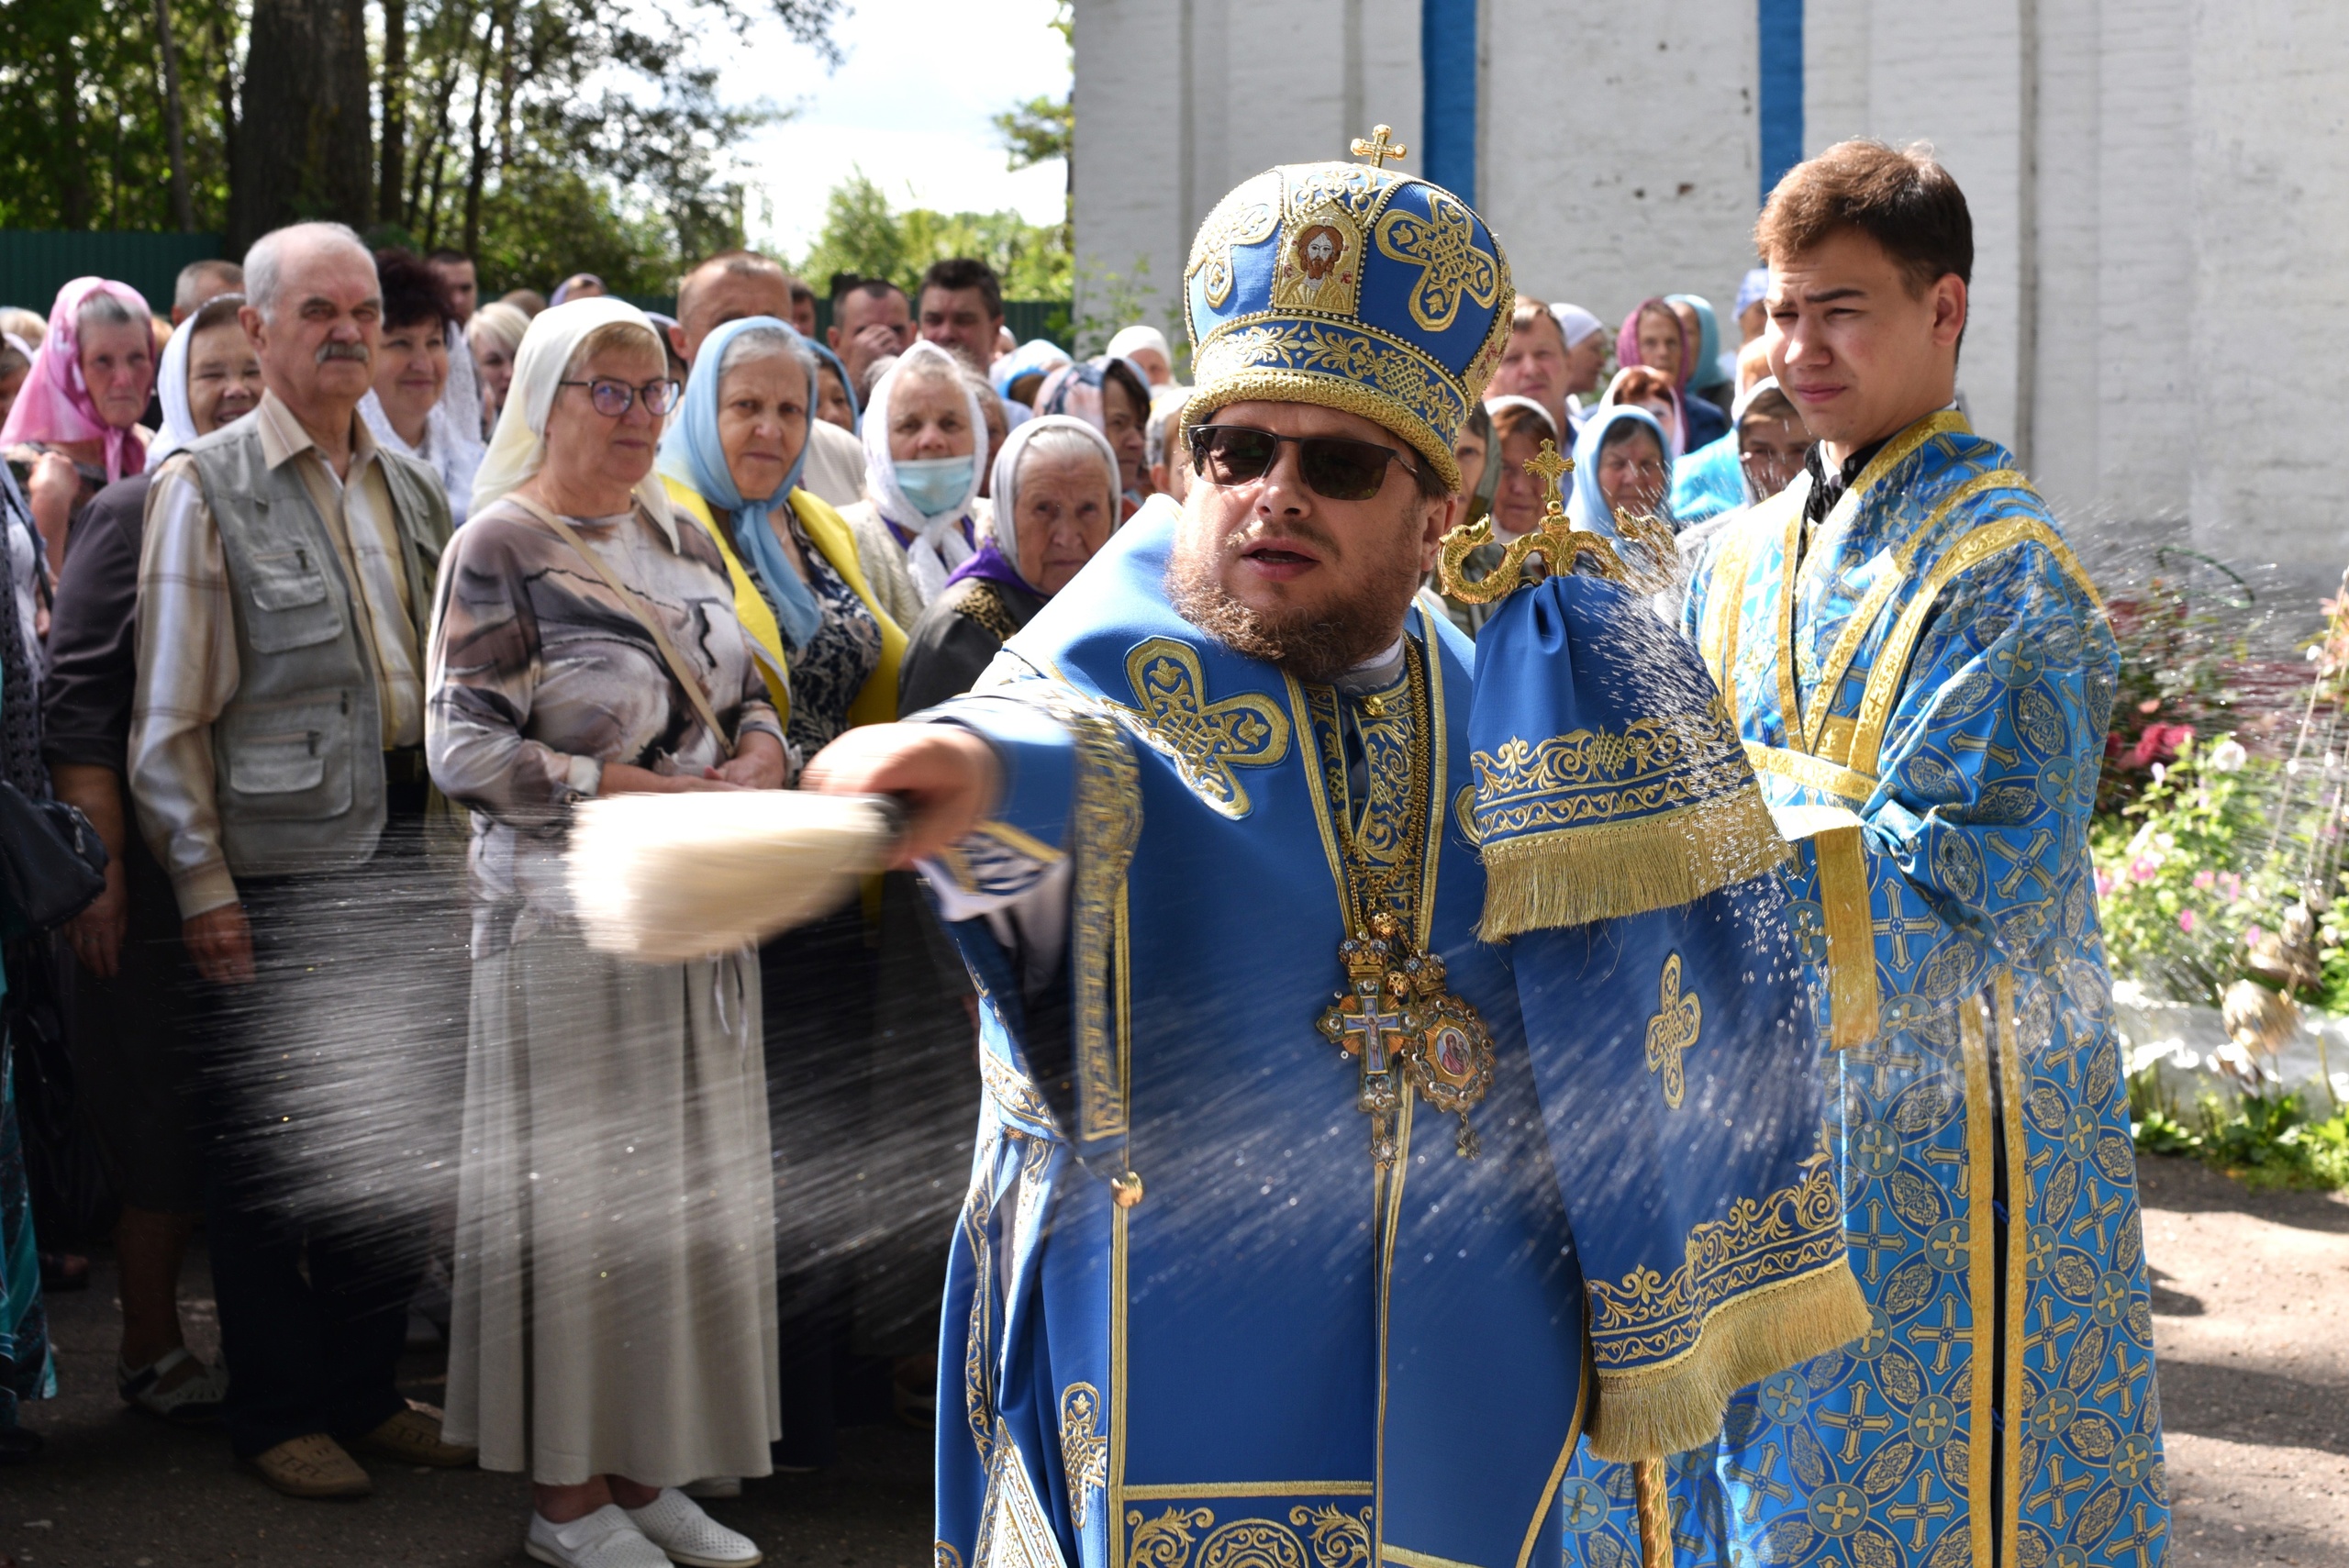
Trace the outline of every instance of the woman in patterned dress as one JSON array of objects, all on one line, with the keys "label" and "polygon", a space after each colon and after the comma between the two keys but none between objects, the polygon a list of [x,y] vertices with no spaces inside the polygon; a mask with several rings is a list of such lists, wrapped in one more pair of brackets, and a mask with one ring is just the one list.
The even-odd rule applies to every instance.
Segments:
[{"label": "woman in patterned dress", "polygon": [[651,323],[622,301],[592,297],[542,313],[523,339],[509,396],[473,493],[473,518],[451,543],[440,574],[429,656],[427,748],[435,784],[473,813],[473,971],[446,1428],[478,1444],[483,1468],[529,1471],[536,1498],[524,1548],[535,1560],[578,1568],[754,1564],[756,1545],[711,1520],[677,1488],[710,1474],[765,1474],[776,1436],[773,1240],[759,980],[749,951],[677,965],[640,965],[589,951],[571,916],[562,853],[572,805],[606,795],[779,787],[786,768],[782,729],[716,542],[673,509],[652,472],[657,435],[677,392]]}]

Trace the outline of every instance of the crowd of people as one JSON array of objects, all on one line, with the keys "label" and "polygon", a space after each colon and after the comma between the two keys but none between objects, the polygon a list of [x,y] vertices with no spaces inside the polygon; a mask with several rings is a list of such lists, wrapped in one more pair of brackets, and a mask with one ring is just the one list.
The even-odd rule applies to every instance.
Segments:
[{"label": "crowd of people", "polygon": [[[528,1473],[530,1554],[557,1564],[751,1563],[759,1550],[696,1504],[775,1469],[829,1463],[837,1427],[872,1415],[931,1420],[941,1250],[970,1159],[974,992],[910,877],[894,873],[845,911],[738,956],[661,969],[592,952],[568,915],[562,828],[575,802],[623,794],[785,788],[839,735],[963,695],[1153,494],[1183,501],[1196,479],[1176,355],[1158,328],[1132,325],[1091,360],[1007,333],[999,278],[977,260],[939,261],[911,295],[885,279],[835,277],[820,332],[815,291],[768,256],[729,250],[685,272],[670,317],[620,301],[590,273],[485,302],[467,256],[369,249],[348,228],[312,222],[183,271],[166,319],[123,283],[73,279],[46,312],[0,312],[0,509],[11,592],[0,595],[0,781],[76,809],[105,851],[103,892],[46,931],[9,915],[0,1159],[0,1462],[39,1451],[16,1407],[54,1392],[41,1293],[85,1286],[88,1246],[109,1223],[121,1276],[120,1396],[162,1420],[224,1427],[235,1456],[287,1496],[340,1498],[370,1489],[362,1457]],[[1643,299],[1614,330],[1583,307],[1519,297],[1497,370],[1455,446],[1467,519],[1490,517],[1496,549],[1543,522],[1542,443],[1573,455],[1567,517],[1609,536],[1636,517],[1698,538],[1801,473],[1810,438],[1762,353],[1764,272],[1742,281],[1730,322],[1688,293]],[[399,1047],[447,1084],[450,1183],[375,1181],[328,1207],[288,1200],[321,1151],[285,1130],[317,1113],[288,1074],[256,1069],[288,1017],[334,1015],[383,959],[384,928],[352,907],[389,887],[414,943]],[[224,1354],[208,1365],[187,1349],[176,1291],[195,1227],[205,1228]],[[448,1343],[446,1414],[399,1395],[396,1359],[424,1331]],[[1473,636],[1484,606],[1443,606]]]}]

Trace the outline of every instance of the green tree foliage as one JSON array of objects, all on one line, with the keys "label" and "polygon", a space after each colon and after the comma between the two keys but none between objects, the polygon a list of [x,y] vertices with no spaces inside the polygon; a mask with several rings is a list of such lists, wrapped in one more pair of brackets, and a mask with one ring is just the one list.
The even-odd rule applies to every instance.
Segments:
[{"label": "green tree foliage", "polygon": [[797,270],[821,293],[836,272],[886,278],[911,293],[931,261],[965,255],[987,261],[1002,278],[1007,297],[1032,299],[1066,298],[1073,277],[1061,228],[1029,224],[1016,211],[942,213],[916,206],[896,207],[881,186],[860,170],[834,188],[827,201],[826,223]]},{"label": "green tree foliage", "polygon": [[[1008,166],[1014,172],[1061,159],[1066,171],[1061,246],[1064,252],[1074,255],[1074,81],[1069,92],[1059,99],[1038,95],[993,117],[993,124],[1004,140],[1008,153]],[[1073,61],[1073,10],[1071,0],[1062,0],[1050,25],[1059,34]]]},{"label": "green tree foliage", "polygon": [[[320,213],[373,228],[376,239],[471,250],[480,258],[485,287],[547,286],[572,271],[595,271],[622,293],[668,293],[683,262],[741,240],[741,195],[730,155],[751,130],[778,117],[773,106],[723,103],[708,59],[769,17],[829,62],[839,58],[829,34],[846,0],[657,0],[620,6],[592,0],[369,0],[374,193],[366,211]],[[173,224],[167,73],[156,18],[167,19],[173,45],[190,222],[201,232],[230,228],[232,153],[246,106],[248,0],[4,0],[0,17],[0,228],[163,229]]]},{"label": "green tree foliage", "polygon": [[[0,10],[0,228],[164,229],[173,228],[162,64],[152,0],[7,0]],[[195,229],[218,229],[224,218],[228,195],[227,128],[221,107],[235,104],[243,26],[236,6],[225,0],[176,0],[166,8],[177,50],[178,75],[186,115],[184,150]]]}]

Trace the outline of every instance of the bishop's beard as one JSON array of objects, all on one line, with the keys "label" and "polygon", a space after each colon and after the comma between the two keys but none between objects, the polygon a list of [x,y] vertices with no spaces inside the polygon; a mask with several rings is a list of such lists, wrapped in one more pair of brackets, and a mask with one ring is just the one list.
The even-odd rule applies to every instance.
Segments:
[{"label": "bishop's beard", "polygon": [[[1414,516],[1408,535],[1399,535],[1387,549],[1358,543],[1352,553],[1376,550],[1372,573],[1346,600],[1308,610],[1261,611],[1234,597],[1222,584],[1222,567],[1264,538],[1264,530],[1251,528],[1218,543],[1190,519],[1179,529],[1165,575],[1171,604],[1184,618],[1243,656],[1264,660],[1303,682],[1325,683],[1380,654],[1394,642],[1421,577],[1413,546],[1419,535]],[[1335,539],[1317,525],[1291,523],[1281,533],[1319,546],[1330,562],[1341,556]]]}]

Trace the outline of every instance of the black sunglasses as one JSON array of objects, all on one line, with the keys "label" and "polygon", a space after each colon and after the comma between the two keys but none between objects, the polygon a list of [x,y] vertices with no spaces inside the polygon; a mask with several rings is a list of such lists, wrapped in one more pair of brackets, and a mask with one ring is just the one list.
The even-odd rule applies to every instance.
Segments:
[{"label": "black sunglasses", "polygon": [[1372,441],[1329,436],[1293,437],[1238,425],[1198,425],[1188,431],[1194,473],[1219,487],[1243,484],[1262,478],[1275,462],[1281,445],[1293,443],[1299,448],[1299,470],[1308,487],[1324,498],[1341,501],[1362,501],[1375,495],[1384,485],[1387,463],[1394,461],[1414,474],[1419,471],[1396,449]]}]

